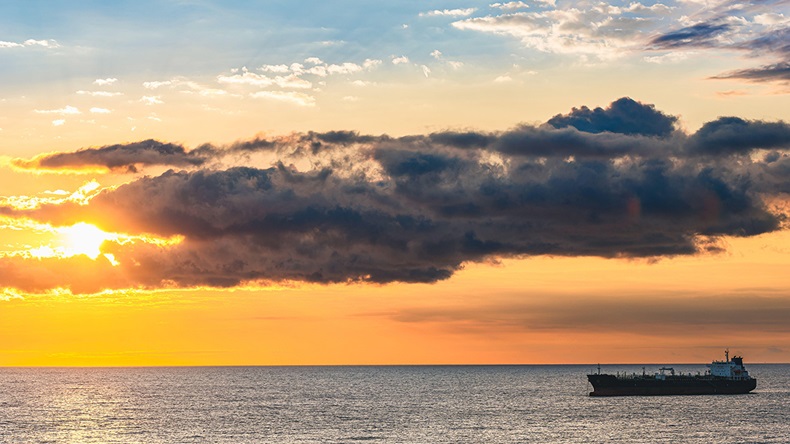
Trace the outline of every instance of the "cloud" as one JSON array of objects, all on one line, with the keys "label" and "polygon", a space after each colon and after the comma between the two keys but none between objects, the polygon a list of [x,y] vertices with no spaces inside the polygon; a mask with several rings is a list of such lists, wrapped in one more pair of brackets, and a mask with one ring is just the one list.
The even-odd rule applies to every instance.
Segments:
[{"label": "cloud", "polygon": [[328,74],[351,74],[359,72],[363,70],[363,67],[354,63],[350,63],[346,62],[341,64],[331,64],[326,67]]},{"label": "cloud", "polygon": [[670,49],[684,47],[695,47],[716,46],[718,43],[717,37],[731,30],[731,26],[727,24],[700,23],[690,26],[655,37],[650,43],[654,49]]},{"label": "cloud", "polygon": [[478,9],[474,8],[465,8],[463,9],[451,9],[435,10],[418,14],[421,16],[440,16],[461,17],[468,16],[474,13]]},{"label": "cloud", "polygon": [[[790,332],[790,328],[784,320],[790,315],[790,304],[785,297],[767,297],[750,294],[718,295],[714,298],[686,295],[670,297],[649,294],[642,297],[630,298],[606,296],[599,296],[592,301],[576,297],[564,297],[546,301],[541,300],[494,304],[485,304],[473,307],[408,308],[384,315],[397,322],[414,323],[440,323],[448,328],[463,325],[466,332],[483,334],[489,331],[548,331],[579,330],[594,332],[624,332],[642,335],[650,335],[652,331],[660,330],[664,333],[675,331],[675,326],[695,325],[698,331],[730,331],[734,328],[755,332]],[[680,335],[688,334],[683,328],[674,333]],[[370,314],[379,318],[383,314]]]},{"label": "cloud", "polygon": [[151,105],[164,104],[164,100],[161,100],[161,96],[145,96],[141,97],[140,102],[144,103],[146,105]]},{"label": "cloud", "polygon": [[790,62],[781,62],[776,64],[753,68],[732,71],[711,77],[713,79],[740,79],[753,82],[768,82],[773,81],[786,82],[790,81]]},{"label": "cloud", "polygon": [[482,17],[470,18],[453,22],[452,26],[458,29],[506,35],[519,39],[524,46],[544,52],[563,54],[593,55],[601,59],[609,59],[620,56],[638,47],[638,42],[644,38],[645,33],[657,26],[654,19],[663,14],[663,11],[647,9],[637,11],[600,4],[592,5],[585,9],[580,5],[573,5],[534,12],[508,12]]},{"label": "cloud", "polygon": [[763,14],[755,15],[753,19],[755,23],[771,26],[772,25],[777,25],[786,23],[790,20],[781,13],[765,13]]},{"label": "cloud", "polygon": [[635,1],[626,6],[617,6],[605,3],[569,3],[558,6],[552,1],[536,5],[541,9],[533,12],[515,10],[525,8],[529,5],[522,2],[495,3],[489,6],[499,9],[495,14],[456,21],[451,25],[459,29],[505,35],[519,39],[525,47],[532,48],[540,51],[561,54],[593,55],[602,60],[617,58],[634,51],[642,50],[641,45],[652,33],[659,32],[666,20],[666,16],[672,13],[672,8],[660,3],[647,6]]},{"label": "cloud", "polygon": [[497,140],[494,146],[500,152],[513,156],[559,157],[600,158],[609,159],[632,155],[639,156],[646,156],[667,155],[678,149],[671,141],[638,135],[631,135],[597,131],[587,132],[578,130],[572,127],[556,129],[549,126],[539,127],[523,126],[523,127],[503,133]]},{"label": "cloud", "polygon": [[[248,94],[254,98],[261,98],[287,102],[301,106],[310,107],[315,106],[315,99],[312,95],[283,90],[306,90],[313,89],[314,83],[308,79],[317,77],[320,85],[324,85],[324,78],[341,75],[349,76],[363,72],[372,70],[381,65],[382,61],[375,59],[367,59],[361,64],[351,62],[333,63],[327,63],[317,57],[309,57],[304,59],[304,63],[295,62],[290,64],[263,65],[258,69],[261,73],[254,72],[245,67],[238,69],[232,69],[229,74],[221,74],[216,77],[218,83],[239,87],[252,87],[262,89]],[[199,93],[206,94],[213,91],[203,89]],[[218,93],[223,90],[213,90],[214,93]],[[267,74],[277,74],[272,76]]]},{"label": "cloud", "polygon": [[376,59],[366,59],[363,64],[363,68],[367,69],[368,70],[373,69],[381,65],[382,64],[382,60]]},{"label": "cloud", "polygon": [[87,95],[95,97],[115,97],[125,95],[120,92],[98,91],[93,91],[79,90],[75,92],[80,95]]},{"label": "cloud", "polygon": [[33,112],[40,114],[49,114],[70,115],[74,115],[81,114],[78,108],[68,105],[63,108],[48,110],[41,110],[37,109]]},{"label": "cloud", "polygon": [[[753,57],[762,57],[767,56],[775,58],[777,62],[757,67],[734,70],[710,77],[710,79],[737,79],[749,82],[772,82],[787,83],[790,77],[790,30],[779,21],[779,26],[770,26],[766,29],[757,26],[744,24],[740,22],[726,23],[720,18],[713,21],[700,23],[655,37],[650,43],[649,49],[708,48],[724,49],[744,52]],[[774,24],[775,16],[756,15],[754,19],[757,24]],[[664,56],[646,57],[646,61],[654,62],[663,61],[663,57],[671,57],[671,53]]]},{"label": "cloud", "polygon": [[311,107],[315,106],[315,99],[312,95],[289,91],[261,91],[250,94],[251,98],[268,99],[283,102],[305,107]]},{"label": "cloud", "polygon": [[[88,220],[109,231],[183,239],[171,245],[106,242],[102,252],[112,254],[119,265],[91,280],[74,283],[66,272],[46,285],[110,288],[126,286],[233,286],[256,281],[359,282],[432,282],[448,278],[469,262],[538,255],[621,257],[658,257],[721,252],[720,236],[751,236],[780,229],[787,216],[767,206],[763,199],[790,190],[788,124],[722,118],[689,135],[672,128],[677,118],[625,97],[603,108],[580,107],[538,126],[524,125],[502,132],[446,131],[395,138],[344,131],[298,133],[269,139],[261,138],[220,147],[205,145],[190,151],[181,146],[152,141],[52,154],[14,164],[31,168],[77,168],[81,165],[98,165],[124,172],[142,165],[167,165],[179,168],[156,176],[138,177],[123,185],[100,192],[85,203],[42,204],[36,208],[0,205],[0,214],[61,226]],[[13,271],[22,259],[0,259],[4,281],[23,289],[45,285],[15,278]],[[762,159],[743,156],[757,149],[774,150]],[[255,165],[263,157],[275,159],[273,164]]]},{"label": "cloud", "polygon": [[[222,89],[213,88],[181,76],[164,81],[151,81],[143,82],[143,87],[147,89],[154,90],[165,88],[176,90],[183,94],[198,94],[205,97],[230,96],[228,92]],[[161,96],[145,96],[148,97],[154,97],[161,100]],[[150,100],[146,100],[146,104],[154,104]],[[231,81],[225,83],[244,83]]]},{"label": "cloud", "polygon": [[149,89],[157,89],[163,86],[168,86],[172,84],[172,81],[148,81],[143,83],[144,88]]},{"label": "cloud", "polygon": [[698,153],[710,155],[731,154],[747,154],[757,149],[785,149],[790,148],[790,124],[782,122],[773,122],[751,121],[735,117],[721,117],[714,121],[705,123],[689,140],[689,150],[694,153]]},{"label": "cloud", "polygon": [[574,108],[568,115],[557,115],[549,120],[548,124],[558,128],[571,126],[581,131],[595,133],[606,132],[650,136],[668,136],[674,129],[674,125],[677,120],[675,116],[669,116],[657,110],[651,105],[645,105],[628,98],[621,98],[611,104],[608,108],[604,109],[599,107],[592,110],[586,107]]},{"label": "cloud", "polygon": [[745,91],[741,90],[727,90],[725,91],[718,91],[717,90],[716,95],[723,97],[745,96],[749,94]]},{"label": "cloud", "polygon": [[761,33],[754,37],[736,44],[735,48],[751,51],[754,55],[773,54],[786,57],[790,56],[790,28],[784,27],[777,29],[771,29]]},{"label": "cloud", "polygon": [[521,1],[512,1],[504,3],[494,3],[489,5],[489,7],[494,8],[505,10],[527,9],[530,5],[525,2]]},{"label": "cloud", "polygon": [[643,60],[649,63],[660,64],[671,63],[675,63],[686,60],[691,56],[696,53],[692,51],[674,51],[658,56],[647,56],[643,57]]},{"label": "cloud", "polygon": [[109,145],[98,148],[88,148],[73,152],[56,153],[42,155],[30,160],[16,159],[12,160],[12,165],[17,168],[30,170],[41,169],[49,170],[64,169],[76,169],[99,166],[114,170],[135,172],[140,165],[162,165],[180,167],[203,165],[207,160],[207,148],[187,152],[183,146],[151,140],[147,140],[139,142],[126,144]]},{"label": "cloud", "polygon": [[11,48],[37,47],[41,47],[51,49],[60,47],[60,44],[56,41],[51,39],[47,40],[41,40],[29,39],[19,43],[20,42],[0,41],[0,49]]},{"label": "cloud", "polygon": [[701,5],[688,2],[647,4],[632,2],[623,5],[598,2],[570,2],[558,5],[554,2],[529,3],[519,2],[499,2],[488,5],[493,9],[489,15],[464,18],[453,22],[452,26],[457,29],[506,36],[519,40],[524,47],[547,53],[575,55],[587,64],[590,56],[604,62],[635,54],[643,54],[642,59],[648,63],[668,63],[683,60],[693,53],[702,54],[706,51],[735,51],[750,57],[773,57],[776,61],[752,70],[734,71],[716,78],[730,78],[750,81],[787,82],[784,68],[790,53],[788,21],[783,9],[786,2],[771,2],[741,3],[729,2],[705,2]]},{"label": "cloud", "polygon": [[116,78],[106,78],[102,79],[97,79],[92,83],[100,86],[111,85],[117,82],[119,80]]}]

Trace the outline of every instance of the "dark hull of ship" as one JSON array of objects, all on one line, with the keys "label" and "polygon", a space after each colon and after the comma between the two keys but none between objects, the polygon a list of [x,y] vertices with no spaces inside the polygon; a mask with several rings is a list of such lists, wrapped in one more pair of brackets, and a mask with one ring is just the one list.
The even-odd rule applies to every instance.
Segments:
[{"label": "dark hull of ship", "polygon": [[650,396],[673,395],[700,395],[723,394],[745,394],[756,388],[756,379],[745,379],[737,380],[722,378],[686,376],[668,376],[664,380],[651,377],[620,378],[613,375],[601,374],[587,375],[594,390],[589,396]]}]

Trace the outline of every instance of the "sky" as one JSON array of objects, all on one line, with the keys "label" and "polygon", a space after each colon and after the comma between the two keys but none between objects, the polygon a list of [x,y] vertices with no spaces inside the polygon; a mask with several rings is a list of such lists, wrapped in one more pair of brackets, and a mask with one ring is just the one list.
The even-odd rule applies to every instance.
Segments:
[{"label": "sky", "polygon": [[703,363],[722,356],[725,348],[751,362],[790,362],[790,235],[788,231],[790,180],[790,1],[685,0],[660,2],[473,1],[329,2],[269,1],[33,1],[1,3],[0,9],[0,366],[657,363]]}]

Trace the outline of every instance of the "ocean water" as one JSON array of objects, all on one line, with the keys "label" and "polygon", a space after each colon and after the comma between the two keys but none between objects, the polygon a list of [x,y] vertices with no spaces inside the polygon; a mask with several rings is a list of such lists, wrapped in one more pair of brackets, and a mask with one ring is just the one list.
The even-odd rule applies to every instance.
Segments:
[{"label": "ocean water", "polygon": [[[595,366],[408,366],[120,368],[0,368],[0,443],[51,443],[357,443],[609,443],[790,443],[790,365],[746,365],[758,382],[757,390],[749,395],[591,398],[586,376]],[[604,371],[642,372],[641,366],[603,366]],[[703,370],[704,365],[676,365],[674,369],[685,372]],[[647,366],[649,372],[659,366]]]}]

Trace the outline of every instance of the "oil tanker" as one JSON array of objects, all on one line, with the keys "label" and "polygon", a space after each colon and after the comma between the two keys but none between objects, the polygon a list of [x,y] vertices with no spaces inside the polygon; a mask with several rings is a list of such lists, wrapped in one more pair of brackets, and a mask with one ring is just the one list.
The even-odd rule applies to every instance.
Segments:
[{"label": "oil tanker", "polygon": [[749,375],[743,364],[743,358],[739,356],[729,357],[729,351],[725,351],[725,361],[712,361],[704,374],[676,374],[672,367],[662,367],[656,374],[646,374],[643,367],[643,374],[633,374],[618,373],[614,375],[601,373],[599,364],[597,373],[587,375],[589,381],[593,387],[593,391],[588,394],[592,396],[637,396],[682,395],[735,394],[745,394],[755,389],[757,380]]}]

